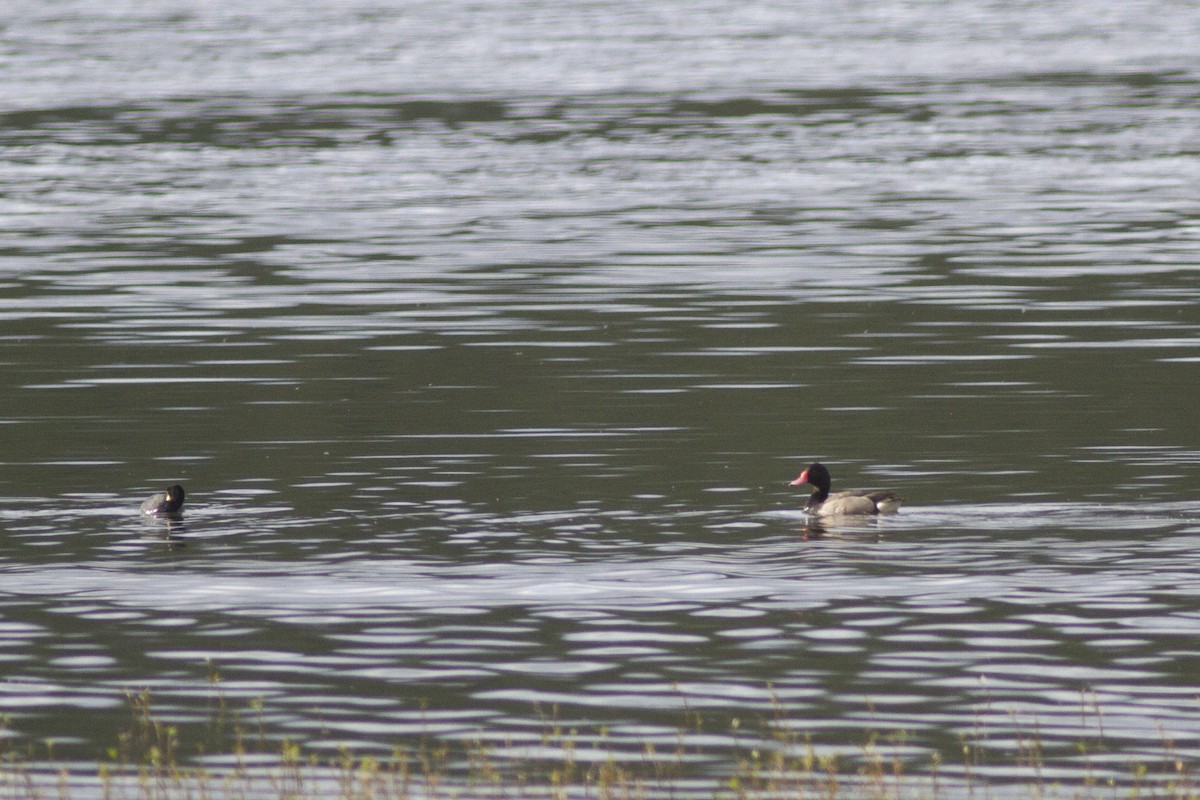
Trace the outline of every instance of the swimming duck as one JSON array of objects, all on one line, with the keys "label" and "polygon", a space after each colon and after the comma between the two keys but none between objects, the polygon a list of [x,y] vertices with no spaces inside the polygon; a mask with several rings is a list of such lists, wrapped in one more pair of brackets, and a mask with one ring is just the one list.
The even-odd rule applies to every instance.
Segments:
[{"label": "swimming duck", "polygon": [[167,488],[165,492],[157,493],[146,499],[141,505],[141,512],[146,515],[169,514],[180,514],[186,496],[182,486],[175,484]]},{"label": "swimming duck", "polygon": [[805,511],[811,514],[824,516],[847,515],[867,515],[896,512],[904,498],[890,491],[859,492],[851,491],[830,494],[831,477],[827,468],[820,463],[814,462],[799,475],[790,485],[797,486],[807,484],[813,486],[814,490],[805,507]]}]

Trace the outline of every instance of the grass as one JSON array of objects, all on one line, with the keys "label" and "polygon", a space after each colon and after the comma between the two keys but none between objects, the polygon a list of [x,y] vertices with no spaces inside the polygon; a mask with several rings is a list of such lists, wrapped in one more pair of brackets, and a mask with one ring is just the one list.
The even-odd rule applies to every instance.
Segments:
[{"label": "grass", "polygon": [[[705,731],[705,719],[690,710],[671,750],[646,741],[639,752],[631,752],[627,741],[615,743],[604,728],[586,731],[564,727],[553,712],[543,715],[543,732],[535,742],[490,741],[481,734],[466,741],[448,741],[427,736],[410,746],[396,746],[386,755],[310,749],[290,740],[270,740],[263,727],[261,702],[235,714],[220,695],[206,730],[191,743],[186,758],[179,729],[156,717],[148,691],[127,695],[130,721],[100,762],[56,762],[52,751],[14,750],[9,736],[0,735],[0,790],[0,800],[390,800],[476,799],[623,800],[705,798],[713,800],[912,800],[1018,798],[1033,800],[1200,800],[1191,765],[1167,739],[1155,744],[1160,753],[1151,763],[1128,763],[1115,771],[1104,741],[1102,718],[1096,707],[1097,737],[1077,743],[1073,769],[1064,771],[1058,762],[1049,763],[1038,731],[1019,732],[1000,756],[981,733],[959,740],[954,762],[899,733],[865,732],[855,748],[822,748],[787,724],[782,709],[749,727],[734,719],[723,732]],[[719,750],[705,752],[689,742],[702,733],[721,742]]]}]

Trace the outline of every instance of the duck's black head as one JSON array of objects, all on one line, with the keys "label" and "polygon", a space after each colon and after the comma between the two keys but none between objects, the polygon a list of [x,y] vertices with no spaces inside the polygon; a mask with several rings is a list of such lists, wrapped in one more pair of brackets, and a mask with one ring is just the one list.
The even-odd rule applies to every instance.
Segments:
[{"label": "duck's black head", "polygon": [[826,467],[818,462],[813,462],[789,485],[796,486],[806,484],[810,485],[822,492],[828,492],[831,485],[831,477]]},{"label": "duck's black head", "polygon": [[176,512],[180,510],[184,504],[185,494],[183,486],[176,484],[167,488],[166,493],[166,499],[164,505],[164,511],[169,512]]}]

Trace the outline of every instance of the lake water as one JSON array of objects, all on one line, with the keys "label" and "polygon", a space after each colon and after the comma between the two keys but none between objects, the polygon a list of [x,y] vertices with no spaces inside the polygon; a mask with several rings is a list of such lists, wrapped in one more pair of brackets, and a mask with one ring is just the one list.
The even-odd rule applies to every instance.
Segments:
[{"label": "lake water", "polygon": [[[265,737],[372,754],[423,738],[493,741],[501,758],[537,748],[550,717],[634,761],[683,741],[696,760],[679,792],[706,795],[759,721],[851,753],[871,730],[907,732],[899,755],[919,767],[939,753],[954,775],[964,739],[981,746],[985,779],[1021,778],[1020,742],[1036,734],[1054,780],[1127,779],[1132,764],[1200,758],[1200,47],[1200,9],[1159,2],[712,3],[708,2],[116,3],[16,2],[0,28],[6,88],[0,101],[0,701],[10,745],[94,763],[128,724],[124,693],[147,688],[186,744],[212,714],[214,669],[231,704],[261,703]],[[836,487],[894,487],[909,499],[899,516],[814,528],[789,481],[814,458],[832,466]],[[141,521],[140,499],[176,481],[189,491],[182,524]]]}]

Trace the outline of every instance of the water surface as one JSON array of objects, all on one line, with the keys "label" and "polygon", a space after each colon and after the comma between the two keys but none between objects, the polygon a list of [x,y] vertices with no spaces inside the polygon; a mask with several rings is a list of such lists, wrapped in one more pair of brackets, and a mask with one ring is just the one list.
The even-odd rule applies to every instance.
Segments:
[{"label": "water surface", "polygon": [[[550,712],[620,758],[686,742],[701,795],[741,745],[733,720],[809,734],[820,748],[855,748],[868,730],[907,731],[904,759],[956,763],[965,737],[995,758],[977,773],[998,780],[1021,776],[1014,754],[1033,730],[1061,779],[1130,775],[1129,765],[1200,747],[1196,675],[1200,350],[1196,144],[1200,102],[1196,12],[1155,4],[888,3],[832,11],[814,6],[452,4],[115,7],[78,2],[22,5],[4,31],[13,90],[0,102],[4,235],[0,250],[0,460],[0,702],[13,738],[84,760],[100,758],[125,723],[124,692],[150,688],[157,712],[188,732],[202,730],[217,692],[246,705],[261,699],[266,737],[377,753],[424,736],[489,741],[515,758],[538,747]],[[814,528],[788,482],[813,458],[831,464],[838,485],[895,487],[910,499],[899,516]],[[189,490],[184,521],[167,527],[137,518],[141,497],[178,480]]]}]

